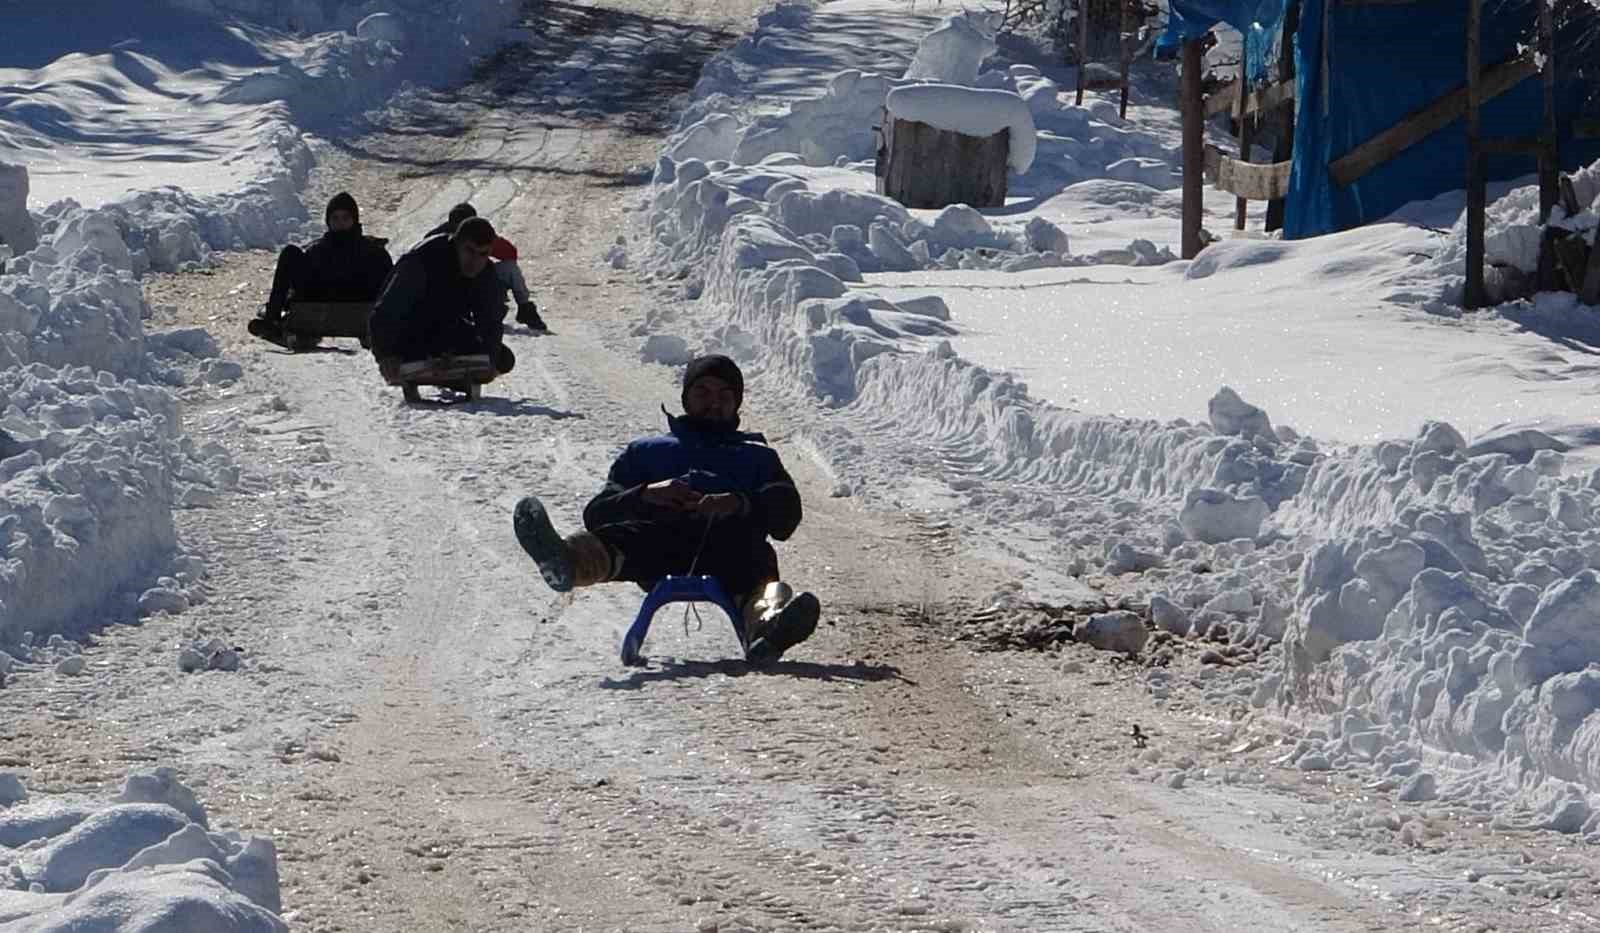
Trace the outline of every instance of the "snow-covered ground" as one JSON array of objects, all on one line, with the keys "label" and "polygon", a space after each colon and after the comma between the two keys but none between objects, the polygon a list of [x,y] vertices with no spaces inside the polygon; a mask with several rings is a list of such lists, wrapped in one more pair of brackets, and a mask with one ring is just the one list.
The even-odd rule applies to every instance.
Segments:
[{"label": "snow-covered ground", "polygon": [[[915,51],[913,33],[925,26],[894,3],[855,2],[772,13],[708,75],[662,159],[647,207],[646,269],[700,302],[691,320],[648,319],[647,359],[662,347],[724,348],[774,379],[836,408],[843,431],[818,440],[841,486],[891,505],[938,508],[970,532],[1008,538],[1034,567],[1065,569],[1125,593],[1164,630],[1272,650],[1261,665],[1219,673],[1221,683],[1262,710],[1318,711],[1321,726],[1289,757],[1303,768],[1369,768],[1402,799],[1448,798],[1569,831],[1600,831],[1600,766],[1590,749],[1600,723],[1583,671],[1600,653],[1582,621],[1600,612],[1600,483],[1593,328],[1567,296],[1544,296],[1472,315],[1450,305],[1459,292],[1460,195],[1411,206],[1389,223],[1295,244],[1251,236],[1221,241],[1193,262],[1177,262],[1179,160],[1170,66],[1142,74],[1126,122],[1100,94],[1072,107],[1067,72],[993,55],[974,79],[947,36],[975,32],[959,13]],[[1037,123],[1036,155],[1003,209],[911,211],[873,193],[873,126],[888,95],[913,80],[808,50],[838,29],[840,16],[880,35],[872,54],[918,61],[918,76],[1018,92]],[[1530,197],[1526,187],[1500,186],[1491,235],[1501,263],[1526,264]],[[934,451],[942,464],[912,497],[893,466],[863,454],[862,432],[883,443]],[[1584,230],[1600,195],[1589,171],[1578,175],[1585,211],[1568,224]],[[1230,226],[1233,199],[1209,190],[1210,227]],[[973,114],[973,134],[995,128]]]},{"label": "snow-covered ground", "polygon": [[[1453,232],[1458,206],[1443,198],[1387,224],[1313,242],[1223,241],[1194,264],[1174,261],[1179,183],[1170,72],[1146,68],[1127,122],[1101,94],[1069,107],[1070,76],[1010,45],[981,69],[982,25],[893,0],[779,6],[706,70],[640,211],[649,239],[608,247],[612,267],[638,266],[682,299],[637,316],[647,358],[670,360],[706,345],[738,355],[807,477],[826,476],[834,497],[894,508],[927,539],[920,569],[847,503],[814,510],[825,540],[800,568],[832,594],[859,585],[855,610],[881,595],[876,560],[957,604],[985,603],[977,627],[1037,618],[1040,601],[1096,611],[1065,638],[1144,651],[1146,666],[1075,647],[951,669],[938,648],[840,631],[819,643],[897,647],[930,688],[877,664],[800,662],[812,675],[793,684],[679,660],[592,688],[635,595],[607,588],[554,604],[504,531],[505,504],[530,485],[575,510],[645,398],[671,394],[668,374],[616,365],[576,301],[551,313],[570,360],[519,334],[520,367],[495,399],[451,416],[389,405],[393,393],[336,355],[220,357],[216,335],[194,326],[155,334],[137,276],[296,231],[309,156],[298,129],[381,97],[412,68],[420,1],[353,34],[368,6],[191,0],[207,58],[60,36],[0,82],[0,134],[29,151],[32,213],[16,210],[22,174],[0,174],[0,234],[31,242],[0,279],[0,645],[0,677],[21,676],[46,721],[76,682],[89,733],[195,745],[191,759],[234,788],[259,781],[271,820],[295,817],[298,855],[355,854],[353,881],[306,858],[302,870],[356,890],[373,882],[365,859],[404,865],[401,843],[462,883],[463,900],[526,901],[529,871],[476,872],[474,859],[551,847],[552,869],[586,881],[526,908],[545,919],[596,908],[590,885],[608,884],[644,918],[781,913],[840,898],[830,914],[872,928],[965,928],[962,917],[1151,928],[1192,904],[1213,929],[1235,929],[1288,903],[1307,921],[1348,909],[1288,870],[1263,879],[1262,860],[1411,904],[1492,901],[1477,861],[1436,878],[1411,858],[1467,812],[1497,835],[1541,828],[1600,837],[1600,693],[1588,664],[1600,656],[1600,472],[1592,472],[1594,375],[1573,335],[1588,312],[1551,297],[1475,316],[1451,309]],[[283,929],[261,842],[205,830],[205,813],[168,773],[133,780],[118,800],[29,798],[0,774],[0,928],[83,929],[132,903],[156,929]],[[911,211],[871,194],[876,112],[913,62],[920,77],[1016,94],[1037,134],[1006,209]],[[548,213],[584,213],[584,231],[623,230],[612,204],[563,202],[554,175],[586,176],[585,127],[490,124],[424,159],[463,167],[446,179],[398,175],[383,192],[403,241],[465,196],[530,238]],[[550,100],[582,104],[644,58],[652,40],[636,22],[629,33],[596,36],[535,77]],[[1040,729],[1013,760],[1059,785],[1061,762],[1124,769],[1124,782],[956,793],[1017,710]],[[1346,779],[1347,797],[1292,846],[1237,814],[1301,821],[1266,785],[1274,769]],[[114,634],[97,671],[61,633],[196,605],[205,638],[180,653],[169,634]],[[487,838],[417,840],[404,812],[372,820],[358,760],[396,769],[388,806],[455,814]],[[1173,724],[1195,708],[1214,733],[1174,736],[1123,761],[1124,723],[1089,711],[1149,701]],[[208,552],[180,555],[174,511],[240,503],[201,538],[239,561],[221,607]],[[237,305],[265,285],[263,266],[184,305],[183,316],[237,331]],[[305,739],[353,723],[348,784],[267,788],[340,756]],[[1506,262],[1526,261],[1527,192],[1500,201],[1495,240]],[[226,447],[181,433],[180,401],[248,455],[283,467],[244,474]],[[975,552],[1015,569],[992,593],[963,591]],[[537,770],[487,782],[477,762],[494,745]],[[1543,857],[1526,872],[1556,888],[1584,875]],[[243,699],[231,681],[176,672],[244,667],[254,672]],[[82,168],[111,164],[77,189],[87,207],[53,200]],[[1125,883],[1133,868],[1153,876],[1149,913]],[[697,651],[686,621],[682,638],[660,623],[654,645]],[[1315,836],[1327,828],[1372,849],[1357,858]],[[181,693],[183,716],[131,715],[124,698],[166,710]],[[630,293],[608,281],[576,283],[587,301]],[[1226,226],[1233,199],[1209,192],[1214,230]],[[1206,834],[1154,844],[1176,818]],[[447,5],[480,26],[498,5]],[[159,925],[194,907],[213,912],[187,927]],[[215,629],[260,646],[246,662]],[[1128,857],[1086,860],[1082,838]],[[428,54],[467,56],[477,42],[450,42]],[[778,703],[828,716],[771,717]],[[217,7],[251,17],[220,28]],[[682,865],[648,865],[658,845]],[[373,509],[388,494],[416,508]],[[1118,833],[1100,811],[1133,817]]]}]

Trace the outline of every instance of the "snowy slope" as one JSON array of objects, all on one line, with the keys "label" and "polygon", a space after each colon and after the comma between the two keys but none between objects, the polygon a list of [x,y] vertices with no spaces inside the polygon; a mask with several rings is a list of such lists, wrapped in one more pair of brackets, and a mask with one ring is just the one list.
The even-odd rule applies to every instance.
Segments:
[{"label": "snowy slope", "polygon": [[[1573,322],[1559,299],[1468,316],[1450,307],[1452,236],[1460,196],[1411,207],[1392,223],[1297,244],[1242,237],[1213,247],[1194,263],[1170,262],[1178,230],[1175,113],[1156,100],[1136,101],[1124,123],[1108,99],[1073,108],[1035,65],[992,61],[974,83],[1031,95],[1039,152],[1004,210],[913,212],[871,193],[873,142],[862,123],[905,78],[818,66],[809,73],[814,98],[794,100],[812,23],[797,13],[763,18],[754,36],[708,70],[703,92],[661,160],[649,204],[650,270],[702,300],[688,345],[727,350],[767,376],[839,408],[840,420],[882,445],[935,452],[937,492],[920,499],[976,533],[1036,541],[1030,559],[1107,579],[1172,632],[1276,649],[1261,670],[1218,671],[1220,691],[1264,709],[1286,706],[1341,711],[1291,756],[1303,768],[1369,768],[1404,800],[1443,795],[1563,832],[1600,830],[1600,759],[1589,752],[1600,724],[1582,669],[1600,653],[1578,620],[1594,617],[1600,555],[1600,473],[1590,473],[1600,430],[1593,413],[1600,378],[1585,346],[1540,335]],[[845,489],[906,504],[904,477],[845,433],[819,442]],[[1511,243],[1529,195],[1504,188],[1496,235]],[[853,4],[850,16],[903,42],[892,9]],[[750,61],[786,75],[783,91],[767,96]],[[1207,192],[1213,225],[1231,220],[1232,198]]]}]

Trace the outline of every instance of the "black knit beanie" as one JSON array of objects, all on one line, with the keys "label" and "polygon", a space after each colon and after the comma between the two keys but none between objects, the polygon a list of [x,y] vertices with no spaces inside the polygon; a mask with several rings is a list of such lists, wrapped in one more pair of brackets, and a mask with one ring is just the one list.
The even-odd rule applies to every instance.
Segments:
[{"label": "black knit beanie", "polygon": [[734,361],[725,355],[709,355],[696,358],[689,363],[685,372],[681,401],[687,410],[689,389],[699,379],[706,376],[713,376],[727,383],[734,389],[736,397],[736,408],[742,407],[744,384],[742,372]]},{"label": "black knit beanie", "polygon": [[330,222],[332,213],[337,210],[342,210],[350,213],[355,222],[360,223],[360,217],[358,204],[352,195],[346,192],[340,192],[329,201],[325,214],[325,223]]}]

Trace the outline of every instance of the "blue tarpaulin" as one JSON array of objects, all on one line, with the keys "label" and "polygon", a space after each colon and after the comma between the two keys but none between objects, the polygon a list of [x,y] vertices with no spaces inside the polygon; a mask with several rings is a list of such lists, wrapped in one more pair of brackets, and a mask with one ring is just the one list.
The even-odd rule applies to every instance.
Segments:
[{"label": "blue tarpaulin", "polygon": [[[1458,120],[1345,187],[1333,183],[1328,164],[1465,83],[1465,5],[1345,4],[1330,0],[1303,0],[1295,39],[1296,113],[1293,164],[1285,211],[1285,236],[1299,239],[1377,221],[1410,202],[1465,188],[1468,158],[1463,120]],[[1287,0],[1174,0],[1166,43],[1184,42],[1221,22],[1245,32],[1249,71],[1253,80],[1266,75]],[[1487,103],[1480,110],[1485,137],[1530,137],[1540,133],[1543,110],[1542,85],[1536,76]],[[1519,43],[1531,39],[1536,7],[1528,0],[1507,0],[1484,5],[1481,62],[1487,68],[1516,56]],[[1569,169],[1600,157],[1600,144],[1571,139],[1571,122],[1583,100],[1583,89],[1572,81],[1558,87],[1558,124],[1562,130],[1562,166]],[[1499,181],[1532,173],[1537,166],[1530,156],[1504,155],[1489,158],[1488,177]],[[1558,36],[1557,61],[1565,43]]]}]

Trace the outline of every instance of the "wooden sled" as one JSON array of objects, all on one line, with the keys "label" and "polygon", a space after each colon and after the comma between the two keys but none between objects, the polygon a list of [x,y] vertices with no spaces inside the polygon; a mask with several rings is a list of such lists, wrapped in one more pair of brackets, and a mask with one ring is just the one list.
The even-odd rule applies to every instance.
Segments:
[{"label": "wooden sled", "polygon": [[316,346],[322,338],[333,337],[358,338],[364,348],[369,346],[368,323],[372,310],[371,302],[327,302],[295,301],[288,307],[282,321],[282,329],[293,350],[308,349]]},{"label": "wooden sled", "polygon": [[447,388],[464,393],[469,401],[476,401],[482,398],[482,386],[492,381],[498,374],[491,357],[485,353],[476,355],[441,356],[426,360],[400,364],[392,378],[387,379],[388,384],[401,386],[406,402],[421,402],[419,388],[425,385]]}]

